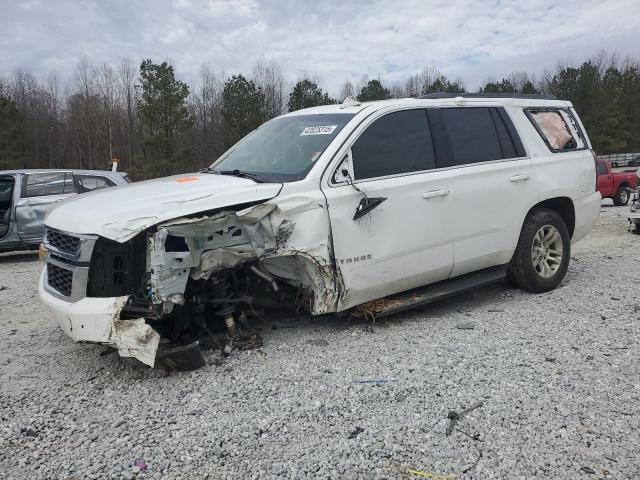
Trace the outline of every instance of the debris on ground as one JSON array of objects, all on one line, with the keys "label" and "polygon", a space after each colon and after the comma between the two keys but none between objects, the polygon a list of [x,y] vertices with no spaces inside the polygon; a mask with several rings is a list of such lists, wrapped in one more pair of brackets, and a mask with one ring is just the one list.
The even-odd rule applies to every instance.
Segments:
[{"label": "debris on ground", "polygon": [[21,433],[28,437],[37,437],[38,435],[36,431],[36,430],[29,426],[25,426],[27,427],[21,427],[20,430]]},{"label": "debris on ground", "polygon": [[354,380],[353,383],[360,384],[383,384],[388,383],[393,381],[394,380],[380,379],[366,379],[364,380]]},{"label": "debris on ground", "polygon": [[414,469],[407,469],[406,472],[407,474],[424,478],[428,478],[434,480],[453,480],[457,478],[455,475],[445,475],[435,474]]},{"label": "debris on ground", "polygon": [[458,412],[454,411],[453,410],[449,412],[447,418],[451,421],[446,431],[446,435],[449,436],[452,432],[457,422],[461,420],[464,416],[466,414],[474,410],[483,406],[484,402],[480,401],[469,407]]},{"label": "debris on ground", "polygon": [[351,432],[348,437],[349,439],[353,439],[357,437],[360,433],[364,432],[364,429],[360,427],[356,427],[356,429]]},{"label": "debris on ground", "polygon": [[145,461],[141,459],[137,459],[134,463],[133,469],[134,473],[143,472],[143,473],[147,471],[148,470],[148,466]]},{"label": "debris on ground", "polygon": [[[374,335],[359,334],[331,319],[302,321],[292,313],[269,317],[261,325],[265,346],[250,353],[235,350],[225,359],[218,350],[204,353],[209,366],[191,373],[169,375],[118,355],[99,356],[103,346],[76,343],[66,337],[38,300],[38,278],[44,266],[36,259],[0,257],[0,283],[10,287],[0,293],[0,448],[0,478],[76,479],[217,478],[380,478],[414,480],[537,478],[543,479],[638,479],[640,440],[637,433],[640,350],[638,279],[639,237],[629,235],[617,215],[624,207],[607,207],[594,231],[570,250],[580,261],[571,264],[561,288],[538,296],[499,284],[398,315]],[[448,410],[460,411],[481,399],[485,404],[458,422],[450,436],[445,436]],[[478,331],[456,332],[456,322],[474,320]],[[135,459],[144,459],[148,472],[135,474],[131,470]],[[314,337],[328,340],[330,347],[314,347],[305,343]],[[602,250],[613,251],[616,259],[602,263]],[[358,426],[366,430],[353,439],[347,438]],[[20,432],[27,425],[35,431],[37,438]],[[478,445],[483,455],[473,470],[463,473],[479,457]],[[473,341],[485,328],[492,334]],[[579,471],[582,465],[594,469],[596,474]],[[488,313],[492,308],[504,308],[507,313]],[[546,363],[545,356],[556,356],[557,363]],[[412,475],[407,468],[434,475]],[[562,365],[563,376],[552,373]],[[315,400],[323,406],[314,411]]]},{"label": "debris on ground", "polygon": [[476,323],[472,321],[470,322],[461,322],[457,323],[456,328],[458,329],[467,330],[471,330],[475,328],[476,324]]}]

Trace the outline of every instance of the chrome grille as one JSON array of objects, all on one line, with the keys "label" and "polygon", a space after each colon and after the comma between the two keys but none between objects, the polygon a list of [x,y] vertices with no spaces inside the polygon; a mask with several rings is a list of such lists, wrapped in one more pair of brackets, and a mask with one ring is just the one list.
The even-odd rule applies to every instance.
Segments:
[{"label": "chrome grille", "polygon": [[73,273],[72,271],[58,266],[48,262],[47,267],[48,285],[64,296],[70,297],[72,291]]},{"label": "chrome grille", "polygon": [[46,234],[46,242],[53,247],[63,253],[73,255],[77,255],[80,247],[80,238],[62,233],[51,229],[47,229]]}]

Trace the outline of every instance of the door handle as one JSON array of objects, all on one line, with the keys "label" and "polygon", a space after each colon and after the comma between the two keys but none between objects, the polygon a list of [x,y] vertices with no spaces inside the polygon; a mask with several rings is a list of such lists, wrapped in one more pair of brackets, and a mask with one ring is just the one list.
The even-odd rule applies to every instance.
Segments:
[{"label": "door handle", "polygon": [[509,181],[513,183],[521,182],[529,180],[529,175],[525,174],[517,174],[519,175],[515,175],[509,178]]},{"label": "door handle", "polygon": [[423,199],[429,199],[438,197],[442,197],[446,196],[450,193],[448,189],[442,189],[440,190],[435,190],[423,193],[422,196]]}]

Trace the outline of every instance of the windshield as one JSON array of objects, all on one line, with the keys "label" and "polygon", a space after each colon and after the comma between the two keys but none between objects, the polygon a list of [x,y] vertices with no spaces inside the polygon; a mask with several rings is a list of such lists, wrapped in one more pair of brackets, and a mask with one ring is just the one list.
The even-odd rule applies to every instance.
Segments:
[{"label": "windshield", "polygon": [[212,166],[212,171],[220,173],[243,173],[248,174],[262,181],[294,181],[304,178],[326,148],[348,122],[353,118],[353,114],[332,114],[302,115],[277,118],[265,124],[250,134],[232,148],[228,154]]}]

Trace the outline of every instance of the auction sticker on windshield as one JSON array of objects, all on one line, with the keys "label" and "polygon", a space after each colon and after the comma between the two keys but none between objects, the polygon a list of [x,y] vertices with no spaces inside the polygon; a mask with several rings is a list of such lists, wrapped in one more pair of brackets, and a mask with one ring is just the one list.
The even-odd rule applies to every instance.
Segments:
[{"label": "auction sticker on windshield", "polygon": [[300,136],[315,135],[328,135],[332,134],[337,127],[337,125],[326,125],[322,126],[313,126],[305,127],[300,135]]}]

